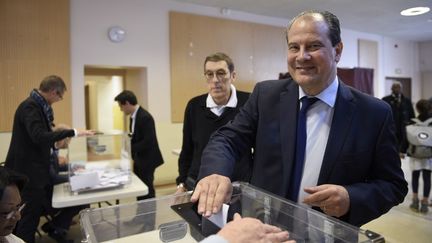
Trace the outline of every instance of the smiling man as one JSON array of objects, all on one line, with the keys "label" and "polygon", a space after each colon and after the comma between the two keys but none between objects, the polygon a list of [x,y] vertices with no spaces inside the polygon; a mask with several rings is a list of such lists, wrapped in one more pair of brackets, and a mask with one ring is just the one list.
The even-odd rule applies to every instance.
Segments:
[{"label": "smiling man", "polygon": [[341,39],[339,21],[336,16],[326,11],[308,11],[300,14],[291,21],[287,28],[288,59],[288,69],[292,79],[259,82],[247,102],[233,121],[220,129],[213,135],[203,153],[198,183],[192,197],[192,201],[199,201],[198,211],[206,216],[216,213],[232,192],[231,182],[229,178],[232,174],[234,161],[253,147],[254,151],[251,184],[296,202],[309,206],[354,225],[360,226],[380,216],[396,205],[402,202],[407,192],[407,183],[404,178],[398,153],[391,109],[385,102],[360,92],[344,84],[337,76],[337,64],[341,57],[343,46]]},{"label": "smiling man", "polygon": [[[192,189],[198,176],[202,152],[210,137],[213,132],[231,120],[245,103],[249,97],[249,93],[238,91],[233,84],[236,78],[236,74],[233,61],[229,56],[223,53],[216,53],[206,57],[204,64],[204,77],[207,85],[208,93],[192,98],[188,103],[185,111],[183,129],[183,141],[182,148],[178,162],[179,174],[177,181],[178,188],[177,192],[182,192]],[[250,174],[250,168],[251,156],[249,151],[241,159],[236,160],[234,172],[231,179],[236,180],[248,181]]]}]

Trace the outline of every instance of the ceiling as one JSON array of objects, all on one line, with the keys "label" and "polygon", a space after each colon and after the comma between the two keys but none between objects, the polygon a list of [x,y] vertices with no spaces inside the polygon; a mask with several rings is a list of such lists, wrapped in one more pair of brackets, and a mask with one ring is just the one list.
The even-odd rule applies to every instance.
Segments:
[{"label": "ceiling", "polygon": [[422,15],[409,17],[400,16],[400,11],[407,8],[420,6],[432,8],[432,0],[175,0],[179,2],[184,2],[220,8],[227,8],[233,10],[267,16],[290,19],[302,11],[312,9],[327,10],[338,16],[342,28],[382,35],[398,39],[417,41],[432,41],[432,11]]}]

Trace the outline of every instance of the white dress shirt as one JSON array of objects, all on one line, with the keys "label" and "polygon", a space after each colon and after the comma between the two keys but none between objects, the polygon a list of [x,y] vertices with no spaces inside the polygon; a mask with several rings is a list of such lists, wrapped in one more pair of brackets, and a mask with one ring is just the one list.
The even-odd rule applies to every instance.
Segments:
[{"label": "white dress shirt", "polygon": [[135,133],[134,132],[136,116],[137,112],[139,108],[139,107],[138,103],[136,106],[135,104],[135,111],[131,114],[130,119],[131,117],[131,134]]},{"label": "white dress shirt", "polygon": [[206,101],[206,107],[211,109],[210,110],[216,115],[219,116],[224,112],[225,107],[229,107],[234,108],[237,106],[238,98],[237,100],[236,89],[231,83],[231,94],[229,99],[226,105],[220,105],[216,104],[210,94],[208,94]]},{"label": "white dress shirt", "polygon": [[[303,188],[317,185],[319,175],[327,143],[334,112],[334,107],[336,99],[339,82],[337,78],[324,90],[316,96],[314,96],[320,99],[310,107],[307,112],[307,120],[306,122],[307,136],[305,157],[303,173],[298,196],[298,202],[301,203],[308,194],[304,192]],[[307,96],[299,86],[299,99],[305,96]]]}]

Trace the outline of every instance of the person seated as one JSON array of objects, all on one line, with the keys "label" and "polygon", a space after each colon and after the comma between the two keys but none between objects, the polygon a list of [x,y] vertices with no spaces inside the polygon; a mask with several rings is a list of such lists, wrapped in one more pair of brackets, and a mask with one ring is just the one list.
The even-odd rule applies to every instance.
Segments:
[{"label": "person seated", "polygon": [[[59,153],[60,149],[67,149],[69,145],[71,137],[70,139],[69,137],[62,140],[56,142],[50,157],[50,174],[51,180],[53,185],[62,184],[60,183],[68,182],[69,178],[68,175],[64,174],[60,174],[60,172],[64,171],[68,171],[68,158],[60,155]],[[63,130],[70,129],[68,125],[60,124],[53,128],[54,131],[59,131]]]},{"label": "person seated", "polygon": [[2,166],[0,166],[0,233],[0,242],[15,243],[24,243],[24,241],[12,233],[17,223],[21,218],[21,212],[25,205],[22,201],[20,193],[24,186],[27,181],[26,177],[11,170]]},{"label": "person seated", "polygon": [[[42,225],[41,229],[46,233],[52,238],[59,242],[74,242],[71,240],[67,240],[66,236],[74,217],[82,210],[89,207],[89,205],[84,205],[62,208],[61,209],[53,208],[50,203],[50,207],[45,209],[46,214],[50,215],[52,219]],[[62,175],[58,173],[61,171],[67,171],[68,163],[67,158],[59,155],[59,149],[67,149],[71,138],[66,138],[56,142],[51,154],[50,159],[50,176],[52,187],[48,198],[51,202],[53,190],[53,187],[58,184],[63,183],[68,181],[68,175]],[[67,129],[71,129],[66,125],[59,125],[52,129],[58,131]]]}]

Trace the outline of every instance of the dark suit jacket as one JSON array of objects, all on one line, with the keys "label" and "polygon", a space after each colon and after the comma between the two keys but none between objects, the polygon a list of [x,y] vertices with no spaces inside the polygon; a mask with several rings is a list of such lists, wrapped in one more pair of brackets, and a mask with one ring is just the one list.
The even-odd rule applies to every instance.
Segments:
[{"label": "dark suit jacket", "polygon": [[155,168],[163,164],[163,160],[162,155],[159,148],[157,139],[154,120],[150,113],[141,107],[140,106],[136,114],[134,132],[131,138],[131,151],[135,166],[139,166],[141,168]]},{"label": "dark suit jacket", "polygon": [[51,149],[55,142],[65,138],[74,136],[74,130],[72,129],[53,132],[49,123],[40,106],[30,96],[20,104],[17,109],[14,118],[11,142],[7,156],[5,166],[26,175],[29,179],[29,183],[27,183],[27,187],[34,188],[42,188],[50,184],[50,173],[49,175]]},{"label": "dark suit jacket", "polygon": [[[332,184],[342,185],[347,189],[350,199],[350,211],[340,219],[355,225],[359,226],[382,215],[395,205],[402,202],[407,192],[407,183],[404,178],[397,149],[392,114],[389,106],[385,102],[367,95],[340,83],[337,95],[333,119],[318,181],[318,185],[327,183]],[[278,195],[286,197],[294,160],[298,103],[298,86],[292,79],[262,82],[257,84],[247,103],[233,121],[216,132],[205,149],[202,158],[202,165],[200,171],[200,178],[214,173],[228,176],[232,173],[233,163],[241,154],[252,146],[254,147],[254,158],[251,184],[255,185]]]}]

